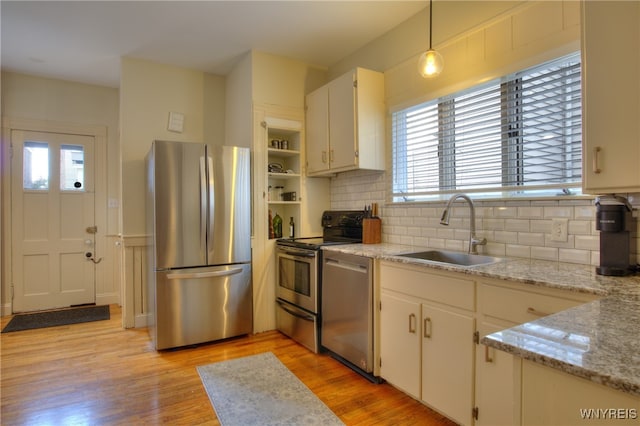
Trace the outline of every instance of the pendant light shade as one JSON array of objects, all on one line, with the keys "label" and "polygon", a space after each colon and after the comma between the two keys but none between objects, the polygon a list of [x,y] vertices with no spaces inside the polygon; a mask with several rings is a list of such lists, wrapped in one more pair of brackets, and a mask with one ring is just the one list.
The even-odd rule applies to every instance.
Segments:
[{"label": "pendant light shade", "polygon": [[438,52],[432,49],[430,49],[421,55],[418,64],[418,69],[422,77],[426,78],[430,77],[434,77],[438,75],[442,72],[444,65],[444,61],[442,55]]},{"label": "pendant light shade", "polygon": [[432,48],[432,8],[432,0],[430,0],[429,7],[429,49],[421,55],[418,64],[418,72],[425,78],[434,77],[440,74],[444,67],[444,60],[441,54]]}]

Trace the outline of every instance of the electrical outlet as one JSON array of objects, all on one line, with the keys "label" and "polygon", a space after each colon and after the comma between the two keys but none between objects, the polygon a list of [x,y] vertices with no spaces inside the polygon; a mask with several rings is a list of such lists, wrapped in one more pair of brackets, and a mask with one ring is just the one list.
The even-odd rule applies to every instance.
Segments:
[{"label": "electrical outlet", "polygon": [[568,239],[568,219],[553,218],[552,221],[551,234],[551,238],[550,236],[551,241],[562,242],[566,242]]}]

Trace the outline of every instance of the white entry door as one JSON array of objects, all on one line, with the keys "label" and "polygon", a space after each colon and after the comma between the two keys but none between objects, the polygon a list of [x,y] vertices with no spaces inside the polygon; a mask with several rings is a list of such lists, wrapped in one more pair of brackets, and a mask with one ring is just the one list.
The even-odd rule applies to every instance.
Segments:
[{"label": "white entry door", "polygon": [[94,136],[88,136],[13,130],[11,134],[12,154],[12,258],[13,312],[31,311],[91,303],[95,303],[95,265],[92,260],[95,243],[94,170]]}]

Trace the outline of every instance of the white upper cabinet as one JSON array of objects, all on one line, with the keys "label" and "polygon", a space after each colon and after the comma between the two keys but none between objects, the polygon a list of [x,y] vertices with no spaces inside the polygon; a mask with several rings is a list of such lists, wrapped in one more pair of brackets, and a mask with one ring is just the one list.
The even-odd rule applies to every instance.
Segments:
[{"label": "white upper cabinet", "polygon": [[583,1],[582,6],[583,117],[583,192],[593,194],[640,191],[640,1]]},{"label": "white upper cabinet", "polygon": [[356,68],[307,95],[306,99],[307,155],[307,175],[312,176],[324,175],[358,169],[385,170],[385,124],[384,77],[382,73],[360,68]]}]

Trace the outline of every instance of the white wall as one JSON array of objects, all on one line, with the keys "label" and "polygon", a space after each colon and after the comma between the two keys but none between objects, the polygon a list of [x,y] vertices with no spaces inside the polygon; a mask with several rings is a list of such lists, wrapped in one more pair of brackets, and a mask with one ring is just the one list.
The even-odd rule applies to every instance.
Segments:
[{"label": "white wall", "polygon": [[[390,111],[438,97],[579,50],[580,44],[580,2],[567,1],[503,2],[435,2],[434,10],[434,47],[442,53],[446,64],[443,73],[435,79],[423,79],[417,72],[418,55],[428,48],[428,39],[421,45],[414,40],[423,22],[428,22],[427,10],[420,13],[331,68],[332,77],[356,65],[384,71],[387,107]],[[490,241],[483,249],[494,255],[511,255],[584,264],[599,264],[599,238],[595,226],[595,210],[591,199],[569,200],[478,202],[478,233]],[[468,213],[464,208],[455,209],[454,217],[458,217],[448,228],[439,225],[439,217],[445,203],[424,203],[412,206],[385,204],[388,199],[390,173],[349,172],[331,179],[331,208],[358,209],[374,201],[383,205],[383,241],[462,250],[468,240]],[[569,237],[567,242],[551,242],[548,237],[553,217],[569,219]],[[636,255],[640,263],[640,240],[634,231]],[[637,208],[640,201],[640,194],[628,194]],[[449,38],[439,38],[443,32]],[[390,146],[390,133],[387,139]]]}]

